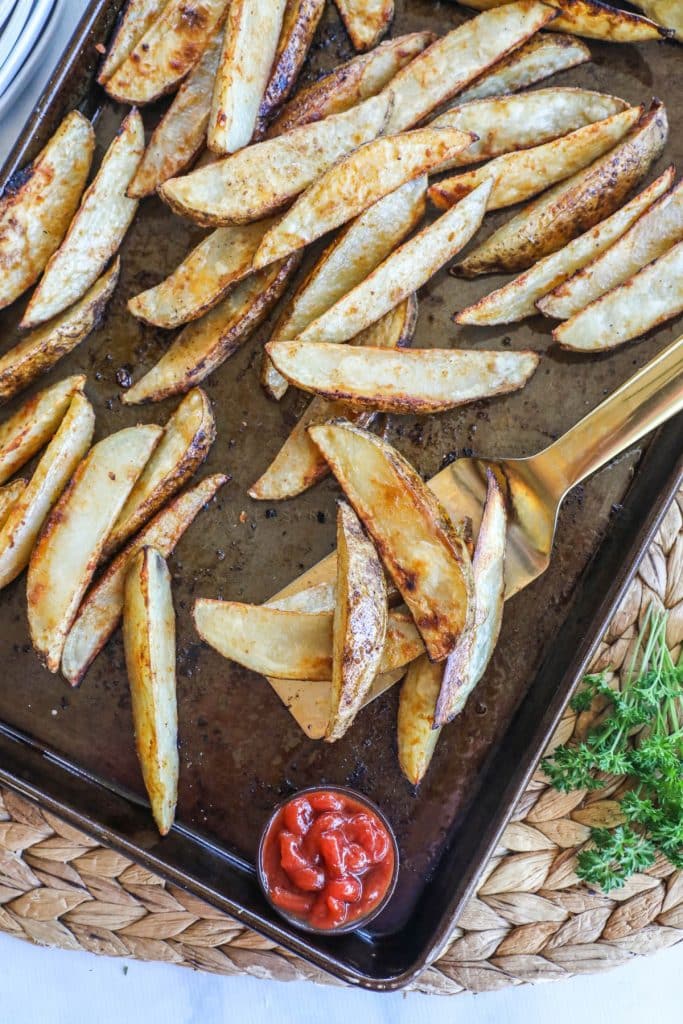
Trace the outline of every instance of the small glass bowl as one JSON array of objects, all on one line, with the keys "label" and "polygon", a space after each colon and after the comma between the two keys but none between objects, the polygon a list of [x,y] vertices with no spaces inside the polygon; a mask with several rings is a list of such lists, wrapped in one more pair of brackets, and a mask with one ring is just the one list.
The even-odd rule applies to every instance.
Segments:
[{"label": "small glass bowl", "polygon": [[[334,936],[358,930],[368,924],[381,913],[393,895],[397,883],[399,868],[399,850],[394,831],[385,814],[372,801],[349,787],[333,786],[311,786],[298,791],[280,802],[273,810],[262,831],[257,854],[257,875],[263,893],[270,906],[287,922],[300,930],[323,936]],[[263,853],[268,836],[275,820],[282,808],[295,799],[308,794],[325,792],[342,795],[350,798],[376,816],[383,825],[390,840],[393,852],[393,871],[385,893],[381,900],[364,914],[335,927],[325,928],[316,926],[276,905],[270,897],[269,888],[263,864]]]}]

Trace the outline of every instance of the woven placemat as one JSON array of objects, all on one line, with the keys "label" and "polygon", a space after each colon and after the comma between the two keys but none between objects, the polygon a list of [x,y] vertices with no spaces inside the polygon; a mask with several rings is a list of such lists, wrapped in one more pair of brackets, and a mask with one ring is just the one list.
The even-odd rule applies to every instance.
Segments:
[{"label": "woven placemat", "polygon": [[[474,897],[464,912],[447,950],[413,987],[419,991],[444,994],[489,991],[516,984],[551,980],[601,971],[683,940],[683,874],[661,859],[646,873],[633,876],[623,889],[607,897],[582,885],[574,873],[577,854],[587,839],[590,826],[615,824],[617,784],[611,782],[598,792],[562,794],[550,789],[542,772],[537,772],[519,803]],[[227,975],[244,973],[263,978],[332,982],[330,978],[191,895],[164,881],[12,792],[0,789],[0,930],[41,945],[178,964]],[[683,642],[683,494],[680,490],[601,644],[592,667],[597,671],[611,666],[617,680],[620,669],[629,663],[645,611],[650,604],[669,609],[668,642],[676,657]],[[589,716],[566,710],[550,747],[584,732],[590,724]]]}]

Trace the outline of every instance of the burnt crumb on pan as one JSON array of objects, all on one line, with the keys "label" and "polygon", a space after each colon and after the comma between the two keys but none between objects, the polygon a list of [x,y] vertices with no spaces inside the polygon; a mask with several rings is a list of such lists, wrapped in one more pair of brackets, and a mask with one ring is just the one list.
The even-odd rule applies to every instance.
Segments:
[{"label": "burnt crumb on pan", "polygon": [[120,387],[127,389],[132,385],[132,379],[130,371],[127,367],[124,366],[117,369],[115,376],[116,380]]},{"label": "burnt crumb on pan", "polygon": [[269,508],[265,510],[265,519],[271,519],[277,517],[278,513],[276,508]]},{"label": "burnt crumb on pan", "polygon": [[316,514],[316,518],[318,523],[322,524],[326,523],[327,519],[327,512],[320,510]]}]

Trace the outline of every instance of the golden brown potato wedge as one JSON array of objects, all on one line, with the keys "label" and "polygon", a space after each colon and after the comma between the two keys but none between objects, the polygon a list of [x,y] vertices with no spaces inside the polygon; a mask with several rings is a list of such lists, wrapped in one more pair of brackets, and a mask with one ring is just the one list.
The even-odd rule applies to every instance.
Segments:
[{"label": "golden brown potato wedge", "polygon": [[504,224],[454,268],[453,272],[469,277],[496,271],[511,272],[526,270],[539,259],[554,252],[617,210],[627,194],[645,175],[663,150],[668,134],[668,120],[664,106],[656,101],[651,109],[619,145],[588,167],[539,197]]},{"label": "golden brown potato wedge", "polygon": [[422,176],[455,156],[472,142],[471,134],[452,129],[422,129],[396,136],[380,138],[366,144],[333,166],[307,189],[284,216],[265,235],[254,258],[254,266],[263,267],[304,246],[355,217],[406,183]]},{"label": "golden brown potato wedge", "polygon": [[[326,476],[329,471],[327,464],[308,434],[308,427],[342,417],[361,426],[370,426],[374,413],[351,408],[347,403],[331,402],[316,396],[309,405],[269,467],[249,490],[249,495],[256,500],[281,500],[301,493]],[[387,348],[401,348],[411,343],[417,320],[417,297],[413,294],[351,341],[350,345],[373,346]]]},{"label": "golden brown potato wedge", "polygon": [[385,126],[390,104],[389,96],[375,96],[346,112],[329,117],[318,123],[308,124],[278,137],[247,147],[238,153],[199,168],[188,175],[166,181],[159,188],[160,197],[176,212],[208,226],[250,222],[270,215],[280,210],[343,156],[380,134]]},{"label": "golden brown potato wedge", "polygon": [[375,347],[358,349],[347,345],[308,343],[295,340],[268,344],[267,350],[276,367],[296,386],[332,401],[348,403],[353,407],[405,414],[425,414],[445,411],[460,405],[517,390],[523,387],[536,369],[540,358],[532,351],[494,351],[444,349],[390,350]]},{"label": "golden brown potato wedge", "polygon": [[230,0],[169,0],[158,17],[153,22],[128,55],[104,84],[105,89],[111,97],[119,102],[140,105],[151,102],[174,89],[198,62],[225,17]]},{"label": "golden brown potato wedge", "polygon": [[161,835],[167,835],[173,823],[177,798],[179,767],[177,724],[175,621],[170,574],[164,559],[156,549],[147,547],[138,554],[131,564],[125,583],[123,621],[123,634],[126,665],[131,695],[131,707],[137,753],[154,820]]},{"label": "golden brown potato wedge", "polygon": [[286,0],[229,0],[222,52],[215,79],[207,136],[208,147],[215,153],[232,153],[250,143],[256,127],[257,117],[275,58],[282,27]]},{"label": "golden brown potato wedge", "polygon": [[683,311],[683,242],[679,242],[668,251],[617,287],[603,295],[562,324],[553,331],[553,339],[563,348],[579,352],[599,352],[611,349],[639,337],[660,324],[677,316]]},{"label": "golden brown potato wedge", "polygon": [[81,682],[89,667],[115,631],[121,620],[123,606],[125,577],[132,560],[144,547],[155,547],[166,558],[170,556],[180,539],[199,513],[227,481],[227,476],[216,474],[187,489],[168,504],[136,535],[106,568],[82,601],[76,618],[68,633],[62,655],[61,671],[73,687]]},{"label": "golden brown potato wedge", "polygon": [[157,285],[131,298],[128,303],[128,309],[136,317],[146,323],[165,328],[172,328],[199,318],[220,302],[232,286],[252,273],[253,256],[266,232],[274,222],[272,218],[250,224],[217,228],[197,245],[171,274]]},{"label": "golden brown potato wedge", "polygon": [[646,15],[662,26],[673,31],[676,39],[683,42],[683,8],[678,0],[634,0],[635,6],[639,7]]},{"label": "golden brown potato wedge", "polygon": [[83,390],[86,379],[84,375],[76,375],[58,382],[31,397],[10,417],[0,424],[0,485],[4,483],[51,440],[69,407],[72,397]]},{"label": "golden brown potato wedge", "polygon": [[397,741],[399,765],[406,778],[416,787],[424,777],[434,754],[441,730],[434,727],[434,712],[444,673],[444,663],[432,663],[425,654],[410,664],[400,690],[397,723]]},{"label": "golden brown potato wedge", "polygon": [[199,153],[204,143],[209,117],[214,79],[222,47],[222,30],[218,30],[194,69],[182,84],[176,96],[154,130],[135,174],[127,190],[128,197],[139,199],[155,193],[160,184],[184,171]]},{"label": "golden brown potato wedge", "polygon": [[83,460],[48,518],[30,557],[27,585],[28,620],[33,646],[51,672],[57,672],[67,634],[77,614],[79,605],[96,569],[106,538],[131,490],[160,438],[162,430],[152,424],[123,429],[99,441]]},{"label": "golden brown potato wedge", "polygon": [[140,40],[161,14],[169,0],[128,0],[119,20],[97,77],[98,82],[103,85],[130,54]]},{"label": "golden brown potato wedge", "polygon": [[556,252],[542,259],[527,271],[454,316],[456,323],[486,325],[513,322],[535,314],[537,310],[537,302],[554,288],[607,249],[661,196],[671,187],[675,179],[675,169],[671,166],[627,204],[603,221]]},{"label": "golden brown potato wedge", "polygon": [[355,50],[362,51],[367,50],[374,46],[388,30],[394,15],[394,0],[334,0],[336,6],[353,45]]},{"label": "golden brown potato wedge", "polygon": [[633,128],[642,114],[642,107],[631,107],[599,121],[584,126],[543,144],[506,153],[476,169],[441,180],[429,188],[430,199],[439,209],[447,209],[484,181],[492,179],[494,183],[487,207],[489,211],[506,207],[526,201],[552,185],[578,172],[610,150]]},{"label": "golden brown potato wedge", "polygon": [[120,264],[118,256],[110,267],[86,293],[82,299],[54,319],[42,325],[0,356],[0,404],[27,387],[38,377],[47,371],[89,336],[98,324],[118,281]]},{"label": "golden brown potato wedge", "polygon": [[455,206],[399,247],[367,277],[303,330],[298,337],[301,342],[344,342],[376,320],[426,282],[464,247],[477,231],[483,218],[493,182],[486,181]]},{"label": "golden brown potato wedge", "polygon": [[77,392],[73,397],[58,429],[42,456],[30,481],[10,510],[0,530],[0,588],[5,586],[18,576],[28,564],[32,549],[45,520],[89,447],[94,430],[95,416],[92,407],[83,394]]},{"label": "golden brown potato wedge", "polygon": [[310,613],[333,612],[336,606],[336,581],[330,581],[311,586],[288,597],[284,597],[266,602],[268,606],[277,609],[293,611],[301,611]]},{"label": "golden brown potato wedge", "polygon": [[387,88],[393,93],[394,101],[387,131],[391,133],[403,131],[416,125],[435,109],[455,95],[513,50],[521,45],[556,17],[556,13],[548,5],[532,0],[520,0],[483,14],[466,22],[439,39],[396,75]]},{"label": "golden brown potato wedge", "polygon": [[19,498],[25,489],[28,482],[26,478],[16,478],[8,484],[0,487],[0,529],[4,524],[12,506]]},{"label": "golden brown potato wedge", "polygon": [[138,201],[126,197],[126,190],[140,161],[144,148],[144,130],[140,114],[134,110],[126,117],[103,159],[95,178],[84,194],[79,208],[61,245],[49,260],[42,278],[32,296],[21,323],[23,328],[34,327],[52,318],[80,299],[98,278],[117,251],[137,211]]},{"label": "golden brown potato wedge", "polygon": [[58,129],[30,166],[20,174],[15,183],[9,181],[0,202],[0,309],[9,305],[37,280],[50,258],[61,243],[77,207],[87,180],[95,144],[94,132],[90,122],[77,111],[72,111],[62,122]]},{"label": "golden brown potato wedge", "polygon": [[602,295],[616,287],[637,273],[647,264],[661,256],[683,238],[683,182],[680,182],[654,204],[608,249],[590,263],[567,280],[539,303],[538,308],[546,315],[564,320],[570,318]]},{"label": "golden brown potato wedge", "polygon": [[337,537],[337,570],[336,605],[333,621],[332,695],[330,716],[325,739],[330,742],[337,740],[348,730],[360,708],[379,669],[386,636],[388,612],[384,571],[375,547],[364,531],[356,515],[345,501],[338,504]]},{"label": "golden brown potato wedge", "polygon": [[121,396],[123,404],[135,404],[148,401],[159,401],[172,395],[185,393],[205,379],[243,344],[263,321],[282,294],[300,259],[296,254],[246,278],[236,286],[219,304],[201,318],[187,325],[174,340],[157,364]]},{"label": "golden brown potato wedge", "polygon": [[[297,337],[307,326],[367,277],[418,224],[425,212],[427,181],[425,175],[407,183],[370,207],[339,234],[326,249],[285,306],[269,340],[276,341]],[[280,400],[286,392],[288,383],[275,369],[265,353],[261,374],[261,381],[269,396]]]},{"label": "golden brown potato wedge", "polygon": [[[667,33],[648,19],[597,0],[547,0],[548,4],[558,10],[560,16],[548,27],[552,31],[566,32],[589,38],[620,43],[635,43],[666,38]],[[480,11],[486,11],[506,5],[509,0],[463,0],[464,5]]]},{"label": "golden brown potato wedge", "polygon": [[311,437],[322,452],[351,504],[373,540],[389,574],[410,610],[432,660],[439,660],[449,655],[462,633],[470,628],[473,614],[473,576],[467,546],[454,528],[434,495],[404,458],[388,444],[355,426],[342,422],[311,427]]},{"label": "golden brown potato wedge", "polygon": [[459,94],[459,102],[463,103],[496,95],[502,95],[526,88],[553,75],[591,60],[591,53],[587,46],[575,37],[558,33],[551,36],[541,33],[533,37],[526,43],[498,62],[488,71],[475,80],[474,84]]},{"label": "golden brown potato wedge", "polygon": [[207,457],[216,436],[216,426],[210,403],[204,391],[197,387],[186,395],[166,424],[161,440],[142,472],[126,501],[106,541],[101,558],[106,560],[133,534],[163,506],[194,474]]}]

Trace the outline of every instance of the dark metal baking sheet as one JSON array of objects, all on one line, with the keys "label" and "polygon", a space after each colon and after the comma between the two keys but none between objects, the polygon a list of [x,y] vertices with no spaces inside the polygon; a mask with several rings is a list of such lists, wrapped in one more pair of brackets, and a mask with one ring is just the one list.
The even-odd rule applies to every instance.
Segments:
[{"label": "dark metal baking sheet", "polygon": [[[386,990],[407,983],[440,949],[584,666],[681,476],[681,420],[666,426],[644,449],[630,452],[574,492],[562,511],[551,569],[507,605],[502,638],[493,663],[462,717],[444,732],[428,776],[417,794],[399,773],[395,748],[396,691],[373,702],[342,741],[332,745],[307,741],[264,680],[227,662],[199,643],[188,616],[196,595],[262,601],[333,548],[336,487],[330,480],[293,501],[269,507],[249,500],[245,490],[268,464],[307,400],[292,391],[281,405],[266,400],[256,380],[266,326],[206,383],[220,429],[206,471],[228,470],[234,478],[182,541],[171,563],[177,612],[181,770],[178,824],[170,836],[159,841],[146,808],[135,753],[120,638],[113,639],[76,692],[40,668],[28,642],[23,578],[0,594],[0,650],[5,672],[0,697],[0,778],[102,839],[349,982]],[[455,454],[515,455],[532,453],[562,432],[681,331],[679,322],[606,357],[580,358],[550,350],[548,324],[540,318],[509,329],[456,329],[450,313],[495,286],[494,277],[462,283],[441,272],[421,293],[417,345],[530,346],[543,353],[541,368],[525,391],[432,418],[392,418],[389,437],[428,477]],[[253,860],[260,829],[271,808],[285,793],[313,783],[352,784],[381,805],[397,830],[403,858],[399,886],[389,907],[367,932],[323,941],[291,931],[267,906],[256,885]],[[50,381],[80,370],[89,373],[87,390],[96,407],[98,437],[137,420],[162,422],[176,403],[125,409],[117,400],[126,379],[151,365],[167,345],[165,334],[136,323],[126,312],[126,299],[167,275],[202,232],[152,199],[144,202],[122,249],[122,278],[101,328],[48,376]],[[125,112],[93,85],[97,43],[105,41],[121,3],[93,0],[68,49],[0,176],[0,187],[36,153],[64,114],[75,105],[97,120],[98,149],[104,149]],[[595,62],[551,81],[613,91],[631,101],[647,101],[657,92],[667,101],[672,124],[671,141],[658,169],[682,155],[681,49],[669,44],[612,47],[591,44]],[[427,26],[442,33],[468,17],[460,7],[422,1],[398,3],[394,34]],[[322,22],[305,78],[351,54],[333,9]],[[13,344],[24,299],[0,315],[2,350]],[[149,128],[160,115],[158,107],[143,112]]]}]

